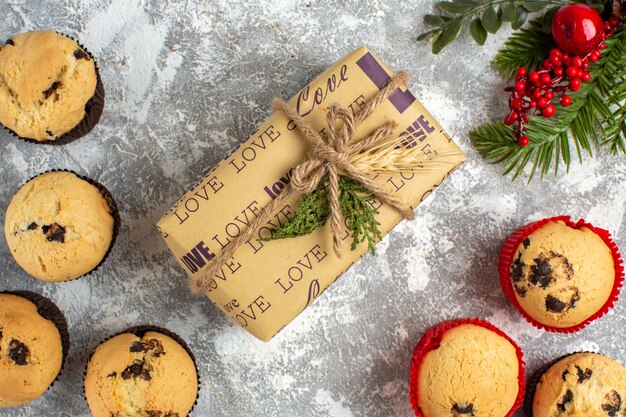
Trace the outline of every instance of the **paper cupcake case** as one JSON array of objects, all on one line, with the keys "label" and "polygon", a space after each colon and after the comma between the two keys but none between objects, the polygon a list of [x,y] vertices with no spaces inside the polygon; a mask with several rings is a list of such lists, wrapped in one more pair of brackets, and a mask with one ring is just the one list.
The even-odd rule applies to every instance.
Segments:
[{"label": "paper cupcake case", "polygon": [[[617,246],[613,241],[608,231],[594,226],[581,219],[575,223],[571,220],[570,216],[556,216],[525,225],[517,229],[505,242],[500,253],[498,267],[500,282],[506,296],[527,321],[535,327],[549,332],[560,333],[574,333],[581,330],[595,320],[605,315],[617,302],[624,279],[624,270],[623,261]],[[575,229],[585,227],[597,234],[610,249],[614,263],[615,277],[613,288],[609,297],[601,309],[578,325],[562,328],[548,326],[537,321],[525,312],[517,300],[510,277],[510,267],[513,262],[515,254],[519,246],[525,238],[549,222],[563,221],[568,226]]]},{"label": "paper cupcake case", "polygon": [[107,341],[121,334],[130,333],[142,338],[147,332],[157,332],[166,335],[178,343],[185,350],[192,360],[196,372],[197,378],[198,390],[195,401],[188,414],[189,416],[193,415],[193,411],[197,404],[201,388],[201,378],[195,355],[186,342],[177,334],[165,328],[151,325],[141,325],[131,327],[111,335],[99,342],[90,353],[86,363],[83,375],[83,397],[87,402],[85,388],[85,380],[89,363],[95,352],[98,347]]},{"label": "paper cupcake case", "polygon": [[58,381],[63,371],[66,362],[70,347],[70,336],[67,321],[64,315],[55,303],[46,297],[30,291],[20,290],[13,291],[9,290],[4,291],[0,291],[0,294],[8,294],[18,296],[31,302],[37,306],[37,311],[41,317],[51,321],[54,323],[58,330],[61,338],[62,346],[62,358],[61,367],[57,376],[51,384],[49,385],[48,390]]},{"label": "paper cupcake case", "polygon": [[104,109],[105,99],[105,92],[98,65],[92,53],[86,48],[76,38],[61,32],[55,32],[70,39],[77,43],[89,56],[94,63],[96,75],[96,89],[94,94],[85,105],[85,116],[73,129],[54,140],[40,141],[28,138],[21,137],[11,129],[1,124],[4,129],[12,135],[17,138],[30,143],[49,145],[65,145],[74,141],[90,133],[99,121]]},{"label": "paper cupcake case", "polygon": [[466,324],[471,324],[480,326],[492,331],[507,340],[514,346],[519,365],[518,372],[518,393],[514,403],[511,409],[504,417],[510,417],[522,404],[524,400],[525,388],[525,363],[523,359],[523,353],[520,347],[504,332],[492,324],[484,320],[477,318],[467,318],[465,319],[451,320],[442,322],[426,330],[424,334],[414,349],[411,363],[409,383],[410,383],[410,402],[416,417],[426,417],[421,411],[417,403],[419,372],[423,359],[427,353],[439,347],[440,345],[442,336],[451,329]]},{"label": "paper cupcake case", "polygon": [[119,214],[118,207],[109,190],[98,182],[88,177],[79,174],[72,170],[62,169],[53,169],[41,173],[31,178],[19,187],[21,188],[29,182],[42,175],[52,172],[66,172],[74,174],[79,178],[98,188],[98,189],[107,202],[111,210],[111,214],[114,220],[114,226],[112,238],[108,249],[100,263],[90,271],[76,278],[70,280],[57,282],[57,284],[61,284],[64,282],[70,282],[90,275],[99,269],[104,264],[111,252],[119,234],[121,222],[121,218]]}]

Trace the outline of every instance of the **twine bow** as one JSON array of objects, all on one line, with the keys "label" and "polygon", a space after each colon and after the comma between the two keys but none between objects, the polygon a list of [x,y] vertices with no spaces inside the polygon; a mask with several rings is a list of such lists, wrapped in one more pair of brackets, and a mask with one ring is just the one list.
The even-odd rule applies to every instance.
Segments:
[{"label": "twine bow", "polygon": [[393,121],[388,122],[363,139],[350,144],[356,128],[374,112],[376,108],[398,88],[408,80],[408,73],[400,72],[388,82],[386,86],[356,113],[335,103],[330,106],[327,113],[326,140],[292,108],[285,102],[279,99],[274,99],[272,108],[276,111],[282,111],[293,121],[310,144],[308,159],[293,169],[290,182],[276,198],[267,206],[260,213],[247,229],[243,231],[223,249],[203,276],[196,280],[193,286],[196,291],[208,288],[211,278],[234,254],[238,248],[247,242],[270,217],[272,213],[281,208],[287,198],[294,194],[299,195],[312,192],[317,189],[323,178],[327,176],[326,188],[329,196],[330,224],[333,240],[333,249],[338,258],[342,257],[341,225],[343,216],[340,204],[339,173],[359,182],[376,198],[395,209],[406,219],[414,219],[413,210],[350,163],[350,157],[385,141],[394,135],[398,124]]}]

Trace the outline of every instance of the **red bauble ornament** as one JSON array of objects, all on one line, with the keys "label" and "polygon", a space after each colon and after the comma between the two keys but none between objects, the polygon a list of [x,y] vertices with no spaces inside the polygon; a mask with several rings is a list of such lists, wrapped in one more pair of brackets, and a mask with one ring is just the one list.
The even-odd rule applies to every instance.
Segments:
[{"label": "red bauble ornament", "polygon": [[554,16],[552,23],[552,35],[558,47],[565,52],[576,55],[586,55],[598,47],[604,30],[604,23],[599,13],[587,5],[577,3],[567,5],[558,10]]}]

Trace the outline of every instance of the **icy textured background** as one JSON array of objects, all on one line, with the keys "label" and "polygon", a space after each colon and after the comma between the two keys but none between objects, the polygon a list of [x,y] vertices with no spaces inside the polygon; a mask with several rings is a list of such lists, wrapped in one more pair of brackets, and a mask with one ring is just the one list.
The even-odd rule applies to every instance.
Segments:
[{"label": "icy textured background", "polygon": [[[28,30],[51,28],[76,36],[97,58],[107,92],[107,103],[101,122],[89,136],[63,147],[36,146],[0,132],[0,215],[2,219],[12,195],[29,178],[49,169],[64,168],[92,177],[110,189],[119,206],[124,226],[108,261],[92,276],[64,284],[44,284],[28,276],[14,263],[4,239],[0,239],[0,289],[28,289],[48,295],[68,314],[73,345],[62,377],[47,394],[22,409],[0,411],[0,416],[89,416],[82,394],[82,377],[88,353],[106,336],[133,325],[147,323],[168,327],[189,342],[197,357],[203,385],[194,416],[316,416],[349,417],[411,416],[407,383],[412,349],[426,328],[445,319],[477,315],[493,322],[511,335],[525,350],[530,372],[557,355],[580,350],[600,350],[626,363],[626,296],[609,315],[576,335],[554,335],[535,330],[507,302],[499,286],[496,269],[498,251],[507,234],[521,224],[547,216],[567,213],[611,230],[618,244],[626,248],[626,157],[613,157],[602,151],[573,168],[568,176],[525,184],[501,176],[501,167],[487,165],[471,146],[467,134],[471,127],[502,115],[506,103],[502,81],[488,65],[507,34],[491,37],[483,49],[476,47],[466,33],[440,56],[431,56],[428,45],[414,41],[423,27],[421,15],[432,11],[434,1],[256,1],[0,0],[0,38]],[[268,104],[274,95],[288,97],[341,56],[362,45],[370,46],[391,68],[412,72],[411,88],[469,156],[470,161],[417,210],[418,220],[398,226],[378,247],[378,257],[366,256],[299,318],[268,344],[260,342],[226,319],[208,300],[190,294],[186,277],[153,226],[158,219],[202,174],[232,149],[269,115]]]}]

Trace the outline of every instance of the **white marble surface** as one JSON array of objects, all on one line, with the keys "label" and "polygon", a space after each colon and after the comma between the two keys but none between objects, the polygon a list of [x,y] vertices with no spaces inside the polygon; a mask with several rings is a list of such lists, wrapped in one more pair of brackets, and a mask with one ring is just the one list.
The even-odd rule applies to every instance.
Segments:
[{"label": "white marble surface", "polygon": [[[318,416],[347,417],[412,416],[407,394],[411,350],[427,327],[449,317],[480,316],[501,327],[523,347],[531,371],[547,360],[571,351],[600,350],[626,363],[626,302],[624,296],[612,313],[576,335],[554,335],[538,331],[525,322],[504,297],[497,280],[497,253],[506,235],[522,223],[565,212],[611,230],[618,244],[626,248],[626,157],[614,157],[599,149],[594,159],[584,156],[584,166],[574,164],[569,175],[528,184],[501,176],[501,167],[486,164],[473,148],[466,134],[472,126],[502,116],[507,100],[501,92],[503,82],[488,65],[507,33],[490,38],[482,49],[475,46],[466,35],[439,56],[431,56],[428,45],[414,41],[423,27],[421,16],[433,10],[433,1],[276,1],[0,0],[0,37],[35,29],[50,28],[77,36],[97,58],[107,92],[107,105],[101,121],[91,135],[64,147],[33,146],[0,131],[0,215],[3,219],[11,195],[29,178],[48,169],[66,168],[91,177],[108,187],[118,203],[123,221],[120,237],[107,263],[90,277],[63,284],[44,284],[29,277],[14,263],[4,240],[0,238],[0,289],[29,289],[49,296],[67,313],[73,343],[63,375],[49,392],[26,407],[0,411],[0,416],[89,416],[82,392],[82,377],[88,353],[105,337],[132,325],[148,323],[168,327],[188,341],[197,357],[203,384],[194,416]],[[339,57],[362,45],[368,45],[391,67],[412,72],[412,90],[449,131],[471,160],[417,210],[418,220],[398,226],[378,247],[378,257],[367,255],[300,317],[268,344],[257,341],[227,319],[205,299],[190,295],[185,275],[154,228],[155,222],[185,190],[268,117],[270,99],[276,95],[288,97]]]}]

